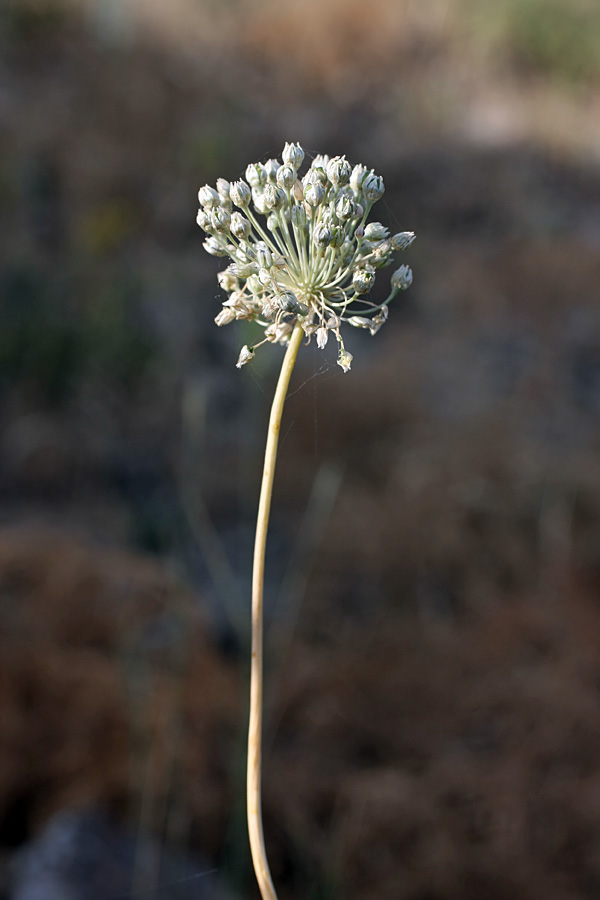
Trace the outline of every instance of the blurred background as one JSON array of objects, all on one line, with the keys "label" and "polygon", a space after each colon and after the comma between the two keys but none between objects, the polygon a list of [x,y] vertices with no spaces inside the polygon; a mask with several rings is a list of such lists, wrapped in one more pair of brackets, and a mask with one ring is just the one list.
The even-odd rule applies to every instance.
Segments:
[{"label": "blurred background", "polygon": [[375,168],[387,185],[378,215],[392,230],[415,230],[418,240],[404,255],[416,276],[377,338],[351,333],[352,373],[342,374],[332,348],[303,350],[285,412],[268,555],[264,814],[268,849],[281,900],[571,900],[600,897],[600,8],[595,0],[303,0],[5,0],[0,6],[0,895],[3,900],[87,900],[256,897],[245,832],[244,783],[250,559],[265,427],[281,353],[273,347],[240,372],[234,365],[246,335],[241,326],[214,327],[221,300],[215,276],[224,263],[206,255],[195,219],[200,185],[239,178],[248,162],[280,155],[285,140]]}]

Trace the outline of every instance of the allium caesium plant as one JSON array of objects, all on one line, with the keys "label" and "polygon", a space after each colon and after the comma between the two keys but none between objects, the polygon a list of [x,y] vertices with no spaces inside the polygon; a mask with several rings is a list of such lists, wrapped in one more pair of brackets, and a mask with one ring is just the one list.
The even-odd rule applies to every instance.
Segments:
[{"label": "allium caesium plant", "polygon": [[206,185],[199,190],[200,209],[196,220],[208,235],[203,247],[212,255],[231,258],[231,263],[217,277],[228,296],[215,320],[220,327],[240,318],[260,325],[263,335],[251,346],[242,347],[237,364],[240,368],[252,359],[258,346],[268,342],[287,345],[271,410],[257,520],[254,554],[252,597],[252,644],[247,779],[248,826],[253,863],[263,900],[277,900],[266,857],[261,812],[261,771],[263,620],[264,561],[278,440],[285,397],[300,344],[315,337],[318,347],[324,349],[332,332],[338,345],[338,363],[346,373],[351,368],[352,356],[344,346],[343,325],[368,329],[373,336],[387,320],[389,301],[412,284],[412,269],[403,264],[391,274],[389,297],[378,305],[369,298],[378,270],[389,265],[395,252],[408,248],[414,239],[413,232],[390,233],[380,222],[367,222],[373,205],[385,192],[382,178],[360,164],[352,168],[344,157],[316,156],[302,178],[299,173],[305,154],[299,144],[285,144],[281,159],[248,165],[246,179],[232,183],[218,178],[215,188]]},{"label": "allium caesium plant", "polygon": [[395,252],[406,249],[415,238],[411,231],[392,235],[380,222],[366,223],[372,208],[385,192],[382,178],[358,164],[353,169],[344,157],[316,156],[302,178],[298,175],[305,156],[299,144],[285,144],[281,163],[277,160],[251,164],[246,169],[246,179],[231,183],[219,178],[214,189],[206,184],[199,192],[200,209],[196,220],[208,235],[203,247],[213,256],[228,257],[233,261],[219,275],[219,284],[229,295],[215,320],[219,327],[241,318],[261,325],[264,336],[252,346],[243,346],[238,362],[238,368],[251,360],[257,347],[266,342],[287,343],[297,321],[308,339],[315,335],[318,346],[324,349],[331,332],[338,342],[338,364],[348,372],[353,357],[345,348],[342,327],[344,323],[376,333],[387,320],[389,303],[399,291],[406,289],[413,282],[410,267],[403,265],[392,274],[390,294],[381,305],[368,299],[378,270],[390,265]]}]

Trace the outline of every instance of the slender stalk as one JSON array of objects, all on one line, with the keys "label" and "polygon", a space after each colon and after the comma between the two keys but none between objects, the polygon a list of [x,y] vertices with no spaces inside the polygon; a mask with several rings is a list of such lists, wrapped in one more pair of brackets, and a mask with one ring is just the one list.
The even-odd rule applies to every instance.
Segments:
[{"label": "slender stalk", "polygon": [[285,354],[274,397],[269,422],[255,538],[252,595],[252,640],[250,694],[250,708],[247,763],[247,810],[249,837],[254,868],[263,900],[277,900],[265,851],[261,803],[261,772],[263,693],[263,601],[265,554],[278,442],[283,409],[290,379],[304,332],[297,322],[293,331]]}]

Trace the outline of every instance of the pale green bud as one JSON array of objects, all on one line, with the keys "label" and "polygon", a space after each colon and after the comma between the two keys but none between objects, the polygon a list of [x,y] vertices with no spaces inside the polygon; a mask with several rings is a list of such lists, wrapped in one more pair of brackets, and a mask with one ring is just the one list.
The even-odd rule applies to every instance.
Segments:
[{"label": "pale green bud", "polygon": [[345,157],[337,156],[330,160],[327,165],[326,170],[328,178],[336,187],[345,185],[349,182],[352,170]]},{"label": "pale green bud", "polygon": [[287,199],[284,191],[278,186],[271,184],[267,184],[264,191],[264,203],[266,208],[272,210],[280,210],[285,204]]},{"label": "pale green bud", "polygon": [[365,228],[364,237],[371,242],[377,242],[385,240],[388,237],[389,233],[388,229],[379,222],[370,222]]},{"label": "pale green bud", "polygon": [[411,268],[406,265],[402,265],[391,275],[391,287],[395,290],[406,290],[412,284],[413,278],[413,274]]},{"label": "pale green bud", "polygon": [[217,191],[221,199],[228,201],[230,200],[230,184],[227,180],[222,178],[218,178],[216,184]]},{"label": "pale green bud", "polygon": [[332,247],[337,249],[341,247],[344,243],[346,239],[344,231],[342,227],[338,226],[334,226],[332,229],[332,238],[330,244]]},{"label": "pale green bud", "polygon": [[242,240],[248,237],[251,231],[251,225],[248,219],[240,213],[234,212],[231,216],[231,233],[238,239]]},{"label": "pale green bud", "polygon": [[267,183],[267,173],[265,167],[260,163],[253,163],[248,166],[245,173],[247,181],[252,188],[263,186]]},{"label": "pale green bud", "polygon": [[252,187],[252,197],[255,208],[259,213],[266,215],[268,211],[265,204],[264,189],[261,187]]},{"label": "pale green bud", "polygon": [[219,206],[221,199],[217,191],[209,185],[205,185],[199,189],[198,196],[199,201],[202,206],[209,209]]},{"label": "pale green bud", "polygon": [[370,266],[364,266],[354,271],[352,283],[354,290],[358,293],[365,293],[369,291],[373,285],[375,280],[375,270]]},{"label": "pale green bud", "polygon": [[371,172],[362,180],[362,190],[364,198],[370,203],[374,203],[382,197],[385,189],[382,177]]},{"label": "pale green bud", "polygon": [[291,220],[293,225],[299,229],[303,229],[306,227],[307,221],[306,211],[303,206],[293,206],[291,212]]},{"label": "pale green bud", "polygon": [[368,172],[365,166],[359,164],[353,167],[350,179],[350,184],[355,194],[359,193],[361,189],[363,181]]},{"label": "pale green bud", "polygon": [[211,223],[216,232],[228,232],[231,224],[231,216],[229,212],[221,207],[216,207],[211,212]]},{"label": "pale green bud", "polygon": [[337,201],[335,209],[337,215],[339,219],[346,220],[350,219],[355,215],[356,205],[353,200],[346,196],[344,196]]},{"label": "pale green bud", "polygon": [[203,244],[204,249],[211,255],[218,257],[224,257],[228,255],[227,249],[223,245],[223,244],[214,237],[209,237]]},{"label": "pale green bud", "polygon": [[322,171],[325,176],[327,166],[329,162],[330,158],[327,154],[317,154],[313,160],[311,166],[311,167],[314,170],[318,169]]},{"label": "pale green bud", "polygon": [[282,157],[284,164],[291,166],[296,172],[300,168],[304,159],[304,152],[299,143],[286,143],[283,150]]},{"label": "pale green bud", "polygon": [[270,268],[273,262],[270,250],[264,242],[261,241],[256,243],[255,248],[256,257],[259,267],[264,268]]},{"label": "pale green bud", "polygon": [[313,236],[313,240],[316,245],[322,248],[326,248],[330,243],[333,237],[333,232],[329,225],[325,223],[321,223],[314,229]]},{"label": "pale green bud", "polygon": [[240,368],[254,358],[255,353],[253,348],[250,348],[246,345],[244,345],[241,350],[236,367]]},{"label": "pale green bud", "polygon": [[251,198],[251,190],[244,180],[238,180],[231,185],[230,194],[231,199],[235,205],[241,208],[245,208],[249,205]]},{"label": "pale green bud", "polygon": [[267,221],[267,227],[272,233],[280,228],[280,223],[276,213],[273,212],[268,216]]},{"label": "pale green bud", "polygon": [[311,183],[305,188],[304,193],[305,201],[313,208],[317,207],[323,200],[325,196],[325,188],[318,182],[314,183]]},{"label": "pale green bud", "polygon": [[295,294],[290,291],[282,291],[278,296],[279,305],[284,312],[297,315],[306,315],[309,311],[307,306],[299,302]]},{"label": "pale green bud", "polygon": [[392,247],[394,251],[402,251],[408,248],[412,244],[415,239],[415,235],[414,232],[403,232],[395,234],[392,238]]},{"label": "pale green bud", "polygon": [[254,273],[249,275],[247,279],[246,285],[249,291],[254,294],[258,294],[262,292],[263,287],[257,274]]},{"label": "pale green bud", "polygon": [[196,223],[205,231],[209,233],[213,230],[210,217],[205,211],[204,209],[199,209],[197,215]]},{"label": "pale green bud", "polygon": [[292,188],[296,180],[296,174],[294,168],[290,165],[283,165],[278,169],[276,179],[278,185],[282,188],[288,189]]},{"label": "pale green bud", "polygon": [[267,177],[268,182],[272,183],[272,184],[276,183],[277,174],[280,164],[278,160],[274,159],[269,159],[264,165]]}]

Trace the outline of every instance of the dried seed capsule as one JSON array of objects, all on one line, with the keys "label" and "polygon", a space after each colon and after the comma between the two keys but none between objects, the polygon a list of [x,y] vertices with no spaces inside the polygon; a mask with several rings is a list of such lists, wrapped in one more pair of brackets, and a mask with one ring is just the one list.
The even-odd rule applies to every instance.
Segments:
[{"label": "dried seed capsule", "polygon": [[244,345],[241,350],[236,367],[240,368],[248,362],[254,358],[255,353],[253,348],[250,348],[246,345]]},{"label": "dried seed capsule", "polygon": [[236,313],[234,309],[230,307],[224,307],[214,319],[216,325],[220,327],[230,323],[236,318]]}]

